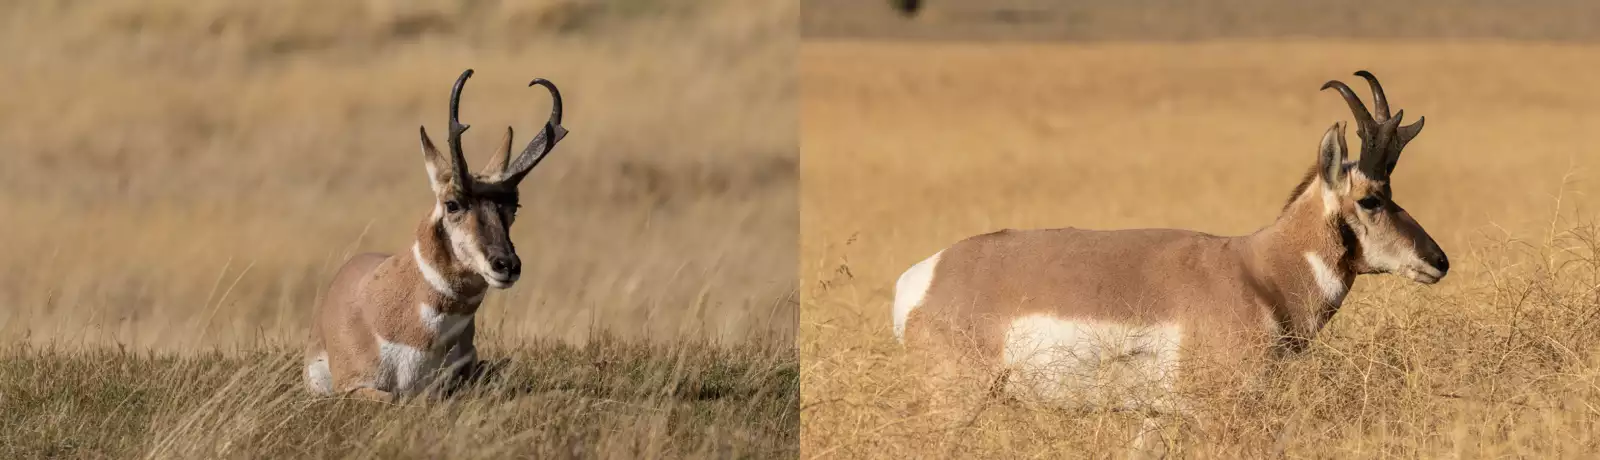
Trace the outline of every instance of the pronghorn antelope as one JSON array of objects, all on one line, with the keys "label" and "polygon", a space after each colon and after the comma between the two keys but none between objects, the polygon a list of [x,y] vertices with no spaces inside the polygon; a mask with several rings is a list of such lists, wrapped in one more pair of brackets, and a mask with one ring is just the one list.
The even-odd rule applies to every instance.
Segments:
[{"label": "pronghorn antelope", "polygon": [[513,133],[510,127],[488,166],[476,175],[468,172],[460,137],[470,126],[459,124],[459,101],[462,88],[474,72],[467,68],[454,84],[449,101],[449,157],[440,154],[422,127],[420,140],[427,176],[435,198],[429,215],[417,226],[415,240],[407,252],[396,255],[367,253],[354,256],[336,274],[314,317],[306,358],[305,379],[312,391],[323,394],[348,393],[367,399],[391,400],[442,388],[434,382],[441,376],[457,377],[478,364],[474,342],[474,315],[489,288],[506,289],[519,279],[521,264],[508,235],[518,206],[518,185],[568,132],[561,124],[562,100],[558,89],[546,79],[534,79],[528,86],[543,85],[552,95],[553,105],[548,122],[515,159],[510,157]]},{"label": "pronghorn antelope", "polygon": [[[1389,181],[1403,147],[1420,133],[1424,120],[1402,127],[1403,110],[1391,116],[1383,90],[1372,73],[1360,71],[1373,90],[1374,113],[1341,81],[1328,81],[1322,89],[1335,88],[1352,109],[1362,146],[1359,161],[1347,162],[1343,122],[1334,123],[1322,137],[1314,165],[1305,175],[1276,221],[1249,236],[1225,237],[1177,229],[1087,230],[1083,229],[1005,230],[967,238],[910,267],[897,281],[892,313],[895,336],[913,352],[926,352],[934,386],[948,386],[962,398],[982,398],[983,387],[1072,408],[1100,408],[1182,416],[1185,405],[1173,386],[1206,366],[1253,382],[1273,357],[1299,350],[1332,318],[1358,274],[1394,273],[1427,285],[1438,282],[1448,272],[1448,257],[1423,229],[1393,198]],[[969,399],[952,409],[971,409]]]}]

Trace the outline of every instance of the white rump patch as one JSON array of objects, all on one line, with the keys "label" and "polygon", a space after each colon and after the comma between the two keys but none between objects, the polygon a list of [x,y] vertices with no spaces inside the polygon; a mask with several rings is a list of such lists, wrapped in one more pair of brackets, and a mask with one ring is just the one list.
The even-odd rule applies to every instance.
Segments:
[{"label": "white rump patch", "polygon": [[1338,304],[1342,302],[1348,288],[1343,281],[1320,256],[1313,252],[1308,251],[1303,254],[1313,273],[1315,280],[1325,300],[1332,304]]},{"label": "white rump patch", "polygon": [[921,305],[930,287],[942,250],[927,259],[914,265],[906,271],[898,278],[893,306],[893,329],[896,339],[903,344],[906,325],[910,313]]},{"label": "white rump patch", "polygon": [[413,253],[416,264],[427,282],[439,293],[448,298],[454,298],[455,294],[441,273],[426,261],[423,257],[420,251],[420,242],[414,242],[413,249]]},{"label": "white rump patch", "polygon": [[1183,329],[1176,324],[1132,325],[1112,322],[1062,319],[1046,315],[1030,315],[1013,320],[1006,331],[1003,360],[1011,370],[1010,384],[1027,396],[1038,398],[1043,402],[1072,407],[1108,407],[1132,409],[1174,410],[1169,400],[1177,375]]},{"label": "white rump patch", "polygon": [[306,366],[305,382],[311,391],[318,394],[327,395],[332,394],[333,390],[333,380],[328,360],[327,352],[323,352],[310,362]]}]

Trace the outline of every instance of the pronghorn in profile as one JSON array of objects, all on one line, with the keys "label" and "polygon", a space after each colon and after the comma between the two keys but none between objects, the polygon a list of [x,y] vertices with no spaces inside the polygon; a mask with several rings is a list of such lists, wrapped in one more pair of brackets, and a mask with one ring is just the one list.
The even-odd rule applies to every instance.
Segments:
[{"label": "pronghorn in profile", "polygon": [[[1423,121],[1401,127],[1402,111],[1391,116],[1385,94],[1374,75],[1360,71],[1373,90],[1375,113],[1371,113],[1345,83],[1331,80],[1322,87],[1337,89],[1353,111],[1363,148],[1358,162],[1347,162],[1343,122],[1333,124],[1322,138],[1314,167],[1306,174],[1275,222],[1250,235],[1225,237],[1178,229],[1086,230],[1082,229],[1004,230],[965,239],[913,266],[897,280],[892,314],[895,336],[913,352],[926,352],[933,384],[956,392],[953,399],[979,398],[985,387],[1077,409],[1095,407],[1160,414],[1183,414],[1185,405],[1173,385],[1207,367],[1231,375],[1258,379],[1270,358],[1301,349],[1335,314],[1358,274],[1394,273],[1428,285],[1438,282],[1449,270],[1446,254],[1393,198],[1389,181],[1403,147],[1421,132]],[[937,395],[935,403],[949,409],[950,398]],[[958,414],[974,401],[954,402]]]},{"label": "pronghorn in profile", "polygon": [[517,157],[511,159],[512,131],[508,126],[502,144],[483,171],[471,175],[462,150],[460,135],[470,127],[459,123],[459,94],[474,71],[467,69],[454,84],[449,101],[449,157],[440,154],[422,127],[420,140],[427,176],[435,198],[429,215],[417,226],[415,240],[408,252],[397,255],[367,253],[354,256],[340,269],[316,312],[306,354],[305,383],[320,394],[347,393],[367,399],[391,400],[443,387],[434,383],[440,376],[455,377],[478,365],[474,343],[474,316],[489,288],[506,289],[519,279],[521,265],[507,232],[517,216],[519,184],[568,132],[561,124],[562,100],[558,89],[546,79],[535,79],[529,84],[546,87],[554,100],[548,122]]}]

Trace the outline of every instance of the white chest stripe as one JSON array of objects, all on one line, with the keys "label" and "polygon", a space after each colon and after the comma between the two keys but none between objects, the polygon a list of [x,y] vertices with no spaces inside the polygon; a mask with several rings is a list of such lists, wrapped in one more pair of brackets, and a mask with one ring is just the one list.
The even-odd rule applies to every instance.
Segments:
[{"label": "white chest stripe", "polygon": [[440,313],[433,306],[423,302],[419,307],[419,316],[426,330],[434,333],[436,338],[435,342],[442,345],[455,343],[466,330],[473,320],[473,315],[450,314]]},{"label": "white chest stripe", "polygon": [[1326,262],[1314,252],[1305,252],[1304,256],[1313,273],[1316,282],[1325,300],[1334,304],[1341,303],[1346,293],[1348,288],[1340,277],[1336,275]]},{"label": "white chest stripe", "polygon": [[415,242],[413,246],[413,253],[415,261],[426,281],[439,293],[448,298],[455,298],[455,294],[440,272],[425,261],[420,251],[420,242]]}]

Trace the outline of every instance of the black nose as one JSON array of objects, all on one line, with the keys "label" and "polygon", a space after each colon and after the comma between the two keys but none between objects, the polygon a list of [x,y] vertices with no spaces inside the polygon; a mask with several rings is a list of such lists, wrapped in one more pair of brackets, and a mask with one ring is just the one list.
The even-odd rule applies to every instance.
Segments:
[{"label": "black nose", "polygon": [[508,256],[491,257],[490,264],[492,269],[497,272],[512,275],[516,275],[520,274],[520,259],[514,255]]},{"label": "black nose", "polygon": [[1442,274],[1448,272],[1449,268],[1449,259],[1442,251],[1437,253],[1437,255],[1431,258],[1428,262],[1435,268],[1439,270]]}]

